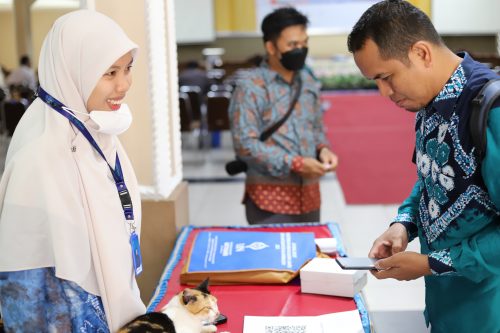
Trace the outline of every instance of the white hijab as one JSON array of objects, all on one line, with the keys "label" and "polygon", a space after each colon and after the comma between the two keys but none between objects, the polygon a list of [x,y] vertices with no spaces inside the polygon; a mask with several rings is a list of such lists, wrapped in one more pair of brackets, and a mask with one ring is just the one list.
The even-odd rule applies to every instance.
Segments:
[{"label": "white hijab", "polygon": [[[110,331],[115,331],[125,323],[145,311],[134,276],[129,235],[116,187],[107,164],[86,139],[69,121],[37,98],[26,112],[17,127],[9,147],[4,173],[0,185],[0,271],[14,271],[46,267],[55,267],[57,277],[75,282],[88,292],[102,297]],[[87,10],[79,10],[60,17],[54,24],[47,36],[42,47],[39,65],[40,86],[50,94],[68,107],[86,113],[86,103],[98,81],[109,67],[122,56],[131,50],[134,55],[137,47],[114,21],[102,14]],[[99,133],[87,127],[110,163],[114,168],[116,152],[120,159],[126,184],[132,196],[136,225],[140,227],[140,197],[136,178],[129,160],[117,137]]]}]

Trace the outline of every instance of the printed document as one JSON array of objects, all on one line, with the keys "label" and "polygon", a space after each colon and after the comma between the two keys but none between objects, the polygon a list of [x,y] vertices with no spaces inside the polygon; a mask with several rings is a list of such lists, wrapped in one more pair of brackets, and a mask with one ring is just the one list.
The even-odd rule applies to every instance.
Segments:
[{"label": "printed document", "polygon": [[341,312],[317,316],[296,316],[292,317],[286,316],[273,317],[257,316],[245,316],[244,321],[244,328],[243,333],[330,333],[334,332],[349,333],[364,333],[359,312],[356,310],[351,311]]}]

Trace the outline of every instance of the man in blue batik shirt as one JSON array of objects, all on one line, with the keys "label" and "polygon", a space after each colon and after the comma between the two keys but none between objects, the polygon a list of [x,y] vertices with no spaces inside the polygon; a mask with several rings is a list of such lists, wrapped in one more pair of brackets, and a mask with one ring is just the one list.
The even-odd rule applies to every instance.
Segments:
[{"label": "man in blue batik shirt", "polygon": [[[400,280],[410,280],[425,276],[426,288],[426,306],[425,317],[433,333],[464,332],[487,333],[500,332],[500,236],[500,103],[496,103],[489,114],[487,130],[487,144],[485,158],[479,157],[472,142],[469,126],[472,100],[488,80],[498,77],[490,69],[473,60],[467,53],[455,54],[446,47],[427,16],[408,2],[399,0],[387,0],[375,4],[364,13],[354,27],[348,39],[348,47],[363,75],[375,80],[382,95],[387,96],[399,106],[411,112],[416,112],[416,134],[415,157],[418,179],[410,195],[399,208],[398,214],[388,230],[375,240],[369,256],[381,259],[375,265],[382,270],[372,272],[378,279],[393,278]],[[418,236],[421,244],[421,254],[406,251],[407,243]]]}]

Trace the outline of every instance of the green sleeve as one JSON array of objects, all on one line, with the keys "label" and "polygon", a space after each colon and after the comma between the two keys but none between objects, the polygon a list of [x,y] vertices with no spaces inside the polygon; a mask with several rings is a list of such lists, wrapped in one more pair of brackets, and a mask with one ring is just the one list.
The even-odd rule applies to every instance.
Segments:
[{"label": "green sleeve", "polygon": [[[450,251],[454,267],[460,274],[474,281],[478,282],[491,275],[500,275],[500,226],[497,221],[492,221],[492,223],[480,232],[465,240],[460,244],[451,248]],[[482,166],[482,175],[492,201],[499,210],[500,206],[500,107],[491,110],[488,119],[486,154]]]},{"label": "green sleeve", "polygon": [[491,199],[494,203],[497,209],[500,210],[500,107],[491,110],[488,119],[486,153],[482,165],[482,175]]},{"label": "green sleeve", "polygon": [[409,241],[413,240],[418,235],[418,231],[416,222],[418,214],[418,207],[421,195],[421,188],[419,180],[417,180],[410,194],[407,198],[401,205],[398,209],[398,213],[396,217],[391,224],[395,223],[399,223],[403,224],[406,228],[408,233],[408,237]]}]

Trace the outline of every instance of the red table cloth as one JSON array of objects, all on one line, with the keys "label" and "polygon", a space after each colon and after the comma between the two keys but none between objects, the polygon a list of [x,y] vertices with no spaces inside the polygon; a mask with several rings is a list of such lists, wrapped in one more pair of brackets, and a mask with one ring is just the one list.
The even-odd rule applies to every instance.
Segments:
[{"label": "red table cloth", "polygon": [[[219,311],[228,317],[227,323],[218,326],[218,332],[227,331],[233,333],[243,332],[244,315],[261,316],[313,316],[344,311],[359,310],[366,332],[369,332],[368,316],[360,296],[350,298],[311,294],[303,294],[300,290],[300,280],[298,277],[286,285],[241,285],[209,286],[209,290],[218,300]],[[175,246],[149,306],[147,311],[158,311],[166,305],[173,296],[188,286],[180,284],[179,276],[196,234],[201,231],[211,230],[215,231],[226,230],[279,232],[313,232],[316,238],[333,237],[337,239],[337,253],[343,257],[345,253],[341,240],[340,231],[336,223],[305,223],[303,224],[288,224],[241,227],[200,227],[188,226],[183,228],[177,239]]]}]

